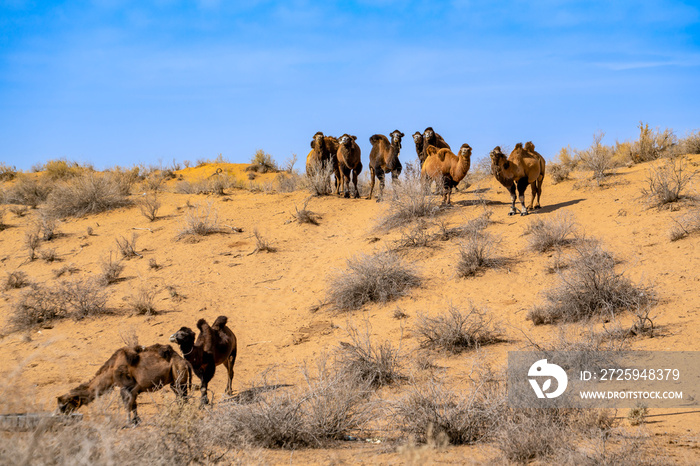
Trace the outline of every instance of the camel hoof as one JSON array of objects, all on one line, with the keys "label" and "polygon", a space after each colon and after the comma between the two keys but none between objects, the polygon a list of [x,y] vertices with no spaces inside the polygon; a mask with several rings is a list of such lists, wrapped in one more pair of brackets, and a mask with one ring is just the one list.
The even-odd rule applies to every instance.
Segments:
[{"label": "camel hoof", "polygon": [[524,211],[522,211],[520,215],[523,216],[524,216],[528,215],[528,211],[526,210]]},{"label": "camel hoof", "polygon": [[514,211],[510,211],[508,214],[508,216],[512,216],[516,214],[518,212]]}]

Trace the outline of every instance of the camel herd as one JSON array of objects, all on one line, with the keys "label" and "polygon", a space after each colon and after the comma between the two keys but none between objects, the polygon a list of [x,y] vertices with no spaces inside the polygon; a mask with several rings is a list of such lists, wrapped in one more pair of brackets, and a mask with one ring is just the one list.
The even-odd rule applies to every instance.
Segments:
[{"label": "camel herd", "polygon": [[[519,142],[507,158],[498,145],[490,153],[492,174],[511,194],[511,208],[509,215],[518,213],[515,203],[518,196],[522,206],[521,215],[527,215],[528,211],[540,208],[540,200],[545,172],[545,160],[535,149],[533,142],[528,142],[524,145]],[[451,204],[451,192],[466,176],[470,168],[472,149],[468,144],[462,144],[457,154],[453,153],[450,146],[432,127],[427,127],[423,133],[417,132],[413,134],[416,152],[421,165],[421,178],[426,183],[434,180],[443,190],[443,204]],[[317,175],[319,167],[330,167],[328,172],[335,175],[335,193],[339,195],[342,188],[345,199],[351,197],[349,184],[352,180],[354,198],[360,197],[356,179],[362,170],[361,150],[356,141],[358,137],[347,134],[337,138],[317,132],[311,142],[311,150],[307,156],[306,169],[307,176],[311,177]],[[396,130],[387,137],[380,134],[372,135],[369,140],[372,146],[369,165],[370,173],[370,191],[368,199],[372,199],[376,177],[379,181],[378,201],[382,199],[385,183],[385,173],[391,173],[393,181],[397,181],[402,169],[399,157],[403,132]],[[528,207],[525,206],[524,195],[527,186],[531,186],[532,199]],[[325,181],[330,190],[330,173]]]},{"label": "camel herd", "polygon": [[170,337],[170,341],[178,343],[183,355],[181,356],[169,345],[155,344],[151,346],[129,346],[118,349],[103,365],[89,382],[80,385],[57,399],[59,413],[69,413],[91,402],[98,396],[116,387],[120,388],[120,394],[127,410],[127,423],[136,426],[140,421],[138,416],[136,399],[139,393],[156,391],[168,384],[179,399],[185,398],[189,392],[193,372],[201,381],[201,404],[208,404],[207,387],[214,375],[216,365],[224,364],[228,372],[226,393],[231,394],[237,348],[237,342],[234,334],[227,326],[227,316],[219,316],[211,327],[203,318],[196,323],[200,332],[196,340],[194,331],[187,327],[183,327]]}]

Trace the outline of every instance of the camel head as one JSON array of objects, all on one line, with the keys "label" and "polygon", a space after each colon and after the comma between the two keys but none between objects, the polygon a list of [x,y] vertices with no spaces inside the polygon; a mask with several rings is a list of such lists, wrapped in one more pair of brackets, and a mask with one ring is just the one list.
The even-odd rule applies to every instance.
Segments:
[{"label": "camel head", "polygon": [[404,133],[403,133],[398,130],[396,130],[391,133],[390,132],[391,140],[391,144],[394,145],[398,146],[399,150],[401,147],[401,138],[405,136]]},{"label": "camel head", "polygon": [[422,144],[423,140],[423,137],[421,133],[417,131],[413,134],[413,138],[415,145]]},{"label": "camel head", "polygon": [[460,148],[459,153],[458,151],[458,156],[467,158],[469,160],[471,156],[472,152],[472,148],[466,143],[464,143]]},{"label": "camel head", "polygon": [[195,335],[194,331],[187,327],[183,327],[171,336],[170,335],[169,341],[176,343],[181,347],[193,347],[195,340]]},{"label": "camel head", "polygon": [[424,141],[429,142],[434,140],[435,139],[435,135],[434,131],[432,127],[427,127],[429,128],[426,128],[423,134],[423,137]]},{"label": "camel head", "polygon": [[90,394],[87,384],[81,384],[81,385],[73,389],[69,392],[61,396],[57,397],[58,410],[60,413],[69,414],[78,409],[80,406],[85,405],[92,401],[95,397]]},{"label": "camel head", "polygon": [[338,137],[338,142],[340,145],[348,147],[352,145],[352,141],[353,143],[357,138],[356,136],[352,136],[347,134],[343,134],[339,139]]},{"label": "camel head", "polygon": [[311,148],[314,149],[319,149],[321,148],[323,143],[324,135],[323,133],[319,131],[314,136],[311,142]]},{"label": "camel head", "polygon": [[498,177],[501,175],[501,171],[509,169],[509,163],[505,155],[501,150],[500,146],[496,146],[490,153],[491,163],[492,161],[491,168],[492,174]]}]

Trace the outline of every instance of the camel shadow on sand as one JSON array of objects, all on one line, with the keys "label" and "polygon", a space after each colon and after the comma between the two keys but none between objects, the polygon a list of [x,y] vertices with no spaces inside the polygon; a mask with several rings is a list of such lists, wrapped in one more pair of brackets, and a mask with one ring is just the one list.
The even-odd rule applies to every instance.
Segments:
[{"label": "camel shadow on sand", "polygon": [[585,200],[586,199],[576,199],[568,201],[559,203],[551,205],[546,205],[533,212],[540,214],[553,212],[559,209],[575,205]]}]

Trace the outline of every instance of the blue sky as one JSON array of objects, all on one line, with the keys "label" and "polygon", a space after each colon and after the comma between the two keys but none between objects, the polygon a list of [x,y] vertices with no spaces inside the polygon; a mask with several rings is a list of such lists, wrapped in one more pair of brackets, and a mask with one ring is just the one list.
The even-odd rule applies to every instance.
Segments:
[{"label": "blue sky", "polygon": [[681,136],[700,127],[700,2],[662,1],[420,1],[329,1],[105,0],[61,2],[0,0],[0,161],[26,170],[37,162],[60,157],[92,163],[98,168],[139,163],[154,164],[223,156],[233,162],[248,162],[257,148],[267,151],[280,163],[296,152],[301,169],[315,131],[338,136],[344,133],[356,134],[366,160],[370,151],[369,137],[375,133],[387,134],[398,128],[406,134],[402,159],[415,158],[410,134],[431,125],[456,149],[465,141],[473,147],[475,157],[485,156],[495,145],[511,146],[530,139],[547,159],[555,157],[561,146],[588,147],[596,130],[606,132],[604,143],[636,139],[640,119],[653,127],[672,128]]}]

